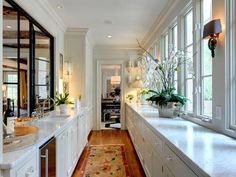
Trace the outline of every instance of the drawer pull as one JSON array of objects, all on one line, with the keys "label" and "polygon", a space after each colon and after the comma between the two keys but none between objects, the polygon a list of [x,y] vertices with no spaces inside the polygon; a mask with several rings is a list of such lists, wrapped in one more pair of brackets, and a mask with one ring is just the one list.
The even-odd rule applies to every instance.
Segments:
[{"label": "drawer pull", "polygon": [[42,156],[40,157],[45,159],[45,177],[48,177],[48,156],[49,158],[48,153],[48,149],[45,150],[45,155],[40,155]]},{"label": "drawer pull", "polygon": [[168,156],[166,157],[167,161],[172,161],[173,160],[171,156]]},{"label": "drawer pull", "polygon": [[27,171],[25,175],[25,177],[33,177],[34,173],[34,168],[31,166]]}]

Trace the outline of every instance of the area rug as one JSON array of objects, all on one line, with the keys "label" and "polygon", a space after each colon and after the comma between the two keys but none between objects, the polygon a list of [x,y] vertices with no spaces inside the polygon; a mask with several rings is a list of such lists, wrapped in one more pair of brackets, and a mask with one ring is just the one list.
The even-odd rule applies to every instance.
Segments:
[{"label": "area rug", "polygon": [[124,145],[98,145],[94,146],[90,146],[87,153],[84,164],[83,169],[82,167],[81,177],[130,177],[130,173],[128,167],[127,161],[125,155],[124,149]]}]

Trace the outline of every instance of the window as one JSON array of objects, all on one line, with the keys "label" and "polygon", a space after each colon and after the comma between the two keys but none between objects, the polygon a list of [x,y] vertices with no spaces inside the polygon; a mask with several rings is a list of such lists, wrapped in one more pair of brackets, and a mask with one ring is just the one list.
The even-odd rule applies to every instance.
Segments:
[{"label": "window", "polygon": [[167,32],[163,35],[162,40],[162,50],[161,54],[162,58],[167,58],[169,54],[169,44],[168,39],[169,41],[168,32]]},{"label": "window", "polygon": [[184,75],[185,95],[189,100],[187,103],[185,108],[187,112],[192,113],[193,113],[193,57],[192,59],[193,53],[193,13],[192,9],[188,11],[184,17],[184,50],[190,59],[185,64],[184,68],[185,72]]},{"label": "window", "polygon": [[236,108],[235,110],[236,102],[236,63],[235,59],[236,55],[235,51],[236,45],[236,25],[235,21],[236,5],[235,0],[229,0],[227,1],[226,2],[226,10],[227,8],[226,15],[226,54],[227,54],[225,59],[226,61],[227,71],[226,69],[227,83],[228,88],[226,91],[227,102],[225,109],[226,109],[227,123],[227,132],[231,135],[233,134],[235,137],[236,123]]},{"label": "window", "polygon": [[[201,56],[201,64],[200,73],[201,89],[200,108],[200,114],[204,116],[211,117],[212,117],[212,59],[210,50],[208,48],[208,40],[206,40],[202,39]],[[212,1],[210,0],[202,0],[201,7],[202,16],[201,18],[202,30],[204,26],[204,25],[209,22],[212,18]]]},{"label": "window", "polygon": [[[171,45],[171,51],[177,52],[178,48],[178,33],[177,24],[175,25],[171,28],[170,34],[171,36],[171,42],[170,47]],[[173,79],[174,85],[174,86],[176,89],[176,91],[174,92],[178,93],[178,72],[176,71]]]}]

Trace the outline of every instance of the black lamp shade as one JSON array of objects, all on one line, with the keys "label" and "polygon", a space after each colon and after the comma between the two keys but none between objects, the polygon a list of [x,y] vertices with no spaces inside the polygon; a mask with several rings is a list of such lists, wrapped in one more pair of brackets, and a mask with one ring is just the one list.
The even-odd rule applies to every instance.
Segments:
[{"label": "black lamp shade", "polygon": [[222,30],[221,23],[220,19],[216,19],[211,21],[205,25],[204,26],[203,34],[203,38],[209,38],[215,36],[216,36],[220,33],[222,33]]}]

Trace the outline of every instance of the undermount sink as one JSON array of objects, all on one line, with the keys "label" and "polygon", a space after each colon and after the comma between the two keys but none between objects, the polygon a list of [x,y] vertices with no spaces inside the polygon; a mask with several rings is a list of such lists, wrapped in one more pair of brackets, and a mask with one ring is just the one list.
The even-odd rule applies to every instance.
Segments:
[{"label": "undermount sink", "polygon": [[5,141],[4,145],[3,146],[3,152],[8,152],[18,150],[34,144],[36,141],[38,137],[38,128],[33,126],[16,126],[14,129],[14,135],[12,141],[10,142]]}]

